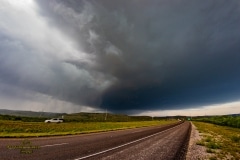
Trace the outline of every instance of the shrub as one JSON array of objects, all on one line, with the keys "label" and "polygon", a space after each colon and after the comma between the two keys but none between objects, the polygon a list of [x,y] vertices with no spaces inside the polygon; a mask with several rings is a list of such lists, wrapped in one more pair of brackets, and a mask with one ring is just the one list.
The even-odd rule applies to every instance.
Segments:
[{"label": "shrub", "polygon": [[231,139],[232,141],[237,143],[240,142],[240,136],[237,136],[235,135],[231,137]]},{"label": "shrub", "polygon": [[207,147],[211,149],[220,149],[222,147],[220,145],[215,142],[210,142],[206,144]]}]

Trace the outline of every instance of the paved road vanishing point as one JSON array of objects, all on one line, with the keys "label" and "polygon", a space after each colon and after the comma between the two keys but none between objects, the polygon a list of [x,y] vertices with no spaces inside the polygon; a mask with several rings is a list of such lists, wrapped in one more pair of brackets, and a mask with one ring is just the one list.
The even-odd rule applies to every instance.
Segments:
[{"label": "paved road vanishing point", "polygon": [[181,122],[170,125],[149,127],[116,131],[71,136],[40,138],[18,139],[0,139],[0,160],[80,160],[84,159],[93,160],[160,160],[185,159],[191,128],[191,124],[188,122]]}]

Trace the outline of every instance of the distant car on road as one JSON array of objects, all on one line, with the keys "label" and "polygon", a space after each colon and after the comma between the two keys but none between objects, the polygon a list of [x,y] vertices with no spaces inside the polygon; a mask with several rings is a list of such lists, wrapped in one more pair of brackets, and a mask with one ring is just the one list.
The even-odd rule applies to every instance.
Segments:
[{"label": "distant car on road", "polygon": [[63,119],[57,118],[52,118],[54,119],[45,120],[45,123],[62,123],[63,121]]}]

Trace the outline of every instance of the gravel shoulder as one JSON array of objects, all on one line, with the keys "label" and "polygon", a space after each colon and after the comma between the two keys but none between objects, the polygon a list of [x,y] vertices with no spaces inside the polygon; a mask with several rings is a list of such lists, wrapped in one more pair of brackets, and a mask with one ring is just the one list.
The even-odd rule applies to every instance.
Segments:
[{"label": "gravel shoulder", "polygon": [[189,143],[188,151],[187,153],[186,160],[203,160],[210,159],[208,158],[212,155],[208,153],[206,151],[206,147],[199,145],[195,144],[202,139],[202,137],[200,133],[198,131],[196,127],[193,123],[191,123],[192,127],[191,135]]}]

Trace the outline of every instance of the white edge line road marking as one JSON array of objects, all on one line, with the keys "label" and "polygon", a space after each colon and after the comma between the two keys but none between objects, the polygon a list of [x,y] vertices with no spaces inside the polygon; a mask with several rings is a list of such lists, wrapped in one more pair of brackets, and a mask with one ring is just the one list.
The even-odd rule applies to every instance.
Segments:
[{"label": "white edge line road marking", "polygon": [[[138,139],[131,142],[126,143],[122,145],[111,148],[103,151],[99,152],[86,156],[74,159],[75,160],[80,160],[95,156],[100,154],[108,152],[122,147],[132,144],[145,139],[152,137],[161,133],[163,133],[167,131],[175,128],[180,126],[181,125],[178,125],[176,126],[163,131],[150,135],[149,136]],[[182,122],[181,126],[182,124],[183,124]]]},{"label": "white edge line road marking", "polygon": [[40,148],[45,147],[58,146],[61,145],[70,144],[68,143],[63,143],[59,144],[55,144],[49,145],[39,146],[42,147]]}]

